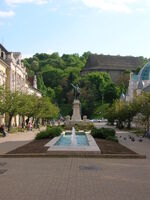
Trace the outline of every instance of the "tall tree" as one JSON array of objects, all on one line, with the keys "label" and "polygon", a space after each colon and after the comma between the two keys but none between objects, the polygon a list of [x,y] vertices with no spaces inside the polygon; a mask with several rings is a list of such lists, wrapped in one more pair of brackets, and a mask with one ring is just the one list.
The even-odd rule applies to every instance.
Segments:
[{"label": "tall tree", "polygon": [[8,131],[10,131],[11,123],[13,116],[16,116],[18,113],[18,104],[20,93],[16,91],[14,92],[12,92],[8,90],[1,90],[0,101],[0,111],[2,114],[6,113],[4,114],[8,115]]}]

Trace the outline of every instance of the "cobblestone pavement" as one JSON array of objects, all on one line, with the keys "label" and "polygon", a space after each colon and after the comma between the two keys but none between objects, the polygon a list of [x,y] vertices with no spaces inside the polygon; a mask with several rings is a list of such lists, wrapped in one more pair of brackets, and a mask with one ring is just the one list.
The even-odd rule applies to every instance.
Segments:
[{"label": "cobblestone pavement", "polygon": [[150,148],[150,140],[145,139],[141,144],[135,136],[135,142],[131,142],[128,138],[124,141],[124,137],[128,137],[129,132],[121,132],[117,131],[118,136],[122,135],[119,142],[140,153],[144,153],[147,155],[147,159],[111,159],[69,158],[0,158],[0,200],[150,200],[150,158],[149,154]]},{"label": "cobblestone pavement", "polygon": [[0,159],[0,199],[3,200],[149,200],[150,194],[150,160],[148,159],[110,159],[97,159],[65,158],[32,158],[8,159]]}]

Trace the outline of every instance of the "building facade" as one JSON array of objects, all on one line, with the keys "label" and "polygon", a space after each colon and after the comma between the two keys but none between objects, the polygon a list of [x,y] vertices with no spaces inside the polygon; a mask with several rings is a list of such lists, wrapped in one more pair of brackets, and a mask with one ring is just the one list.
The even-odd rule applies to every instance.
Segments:
[{"label": "building facade", "polygon": [[103,55],[92,54],[88,56],[87,62],[81,73],[83,75],[87,73],[92,72],[98,71],[101,72],[105,72],[109,74],[113,82],[118,83],[123,76],[124,76],[124,72],[128,71],[132,71],[134,72],[138,66],[139,67],[141,64],[141,59],[140,57],[126,56],[121,56]]},{"label": "building facade", "polygon": [[[4,87],[7,87],[10,91],[15,92],[13,91],[18,91],[26,93],[30,95],[34,94],[41,98],[42,94],[37,88],[37,83],[36,76],[34,76],[33,83],[30,83],[27,78],[27,75],[26,68],[22,62],[22,56],[20,52],[8,52],[5,48],[5,47],[0,44],[0,86],[4,85]],[[19,116],[17,116],[12,119],[12,125],[14,125],[18,126],[21,122],[21,120]],[[0,123],[7,123],[8,120],[7,117],[1,116],[0,119]]]},{"label": "building facade", "polygon": [[144,65],[144,66],[140,71],[138,74],[134,74],[132,73],[130,74],[130,78],[129,85],[127,93],[125,97],[126,101],[132,101],[133,99],[134,98],[139,95],[143,92],[150,92],[150,62],[148,62],[148,63]]},{"label": "building facade", "polygon": [[[9,65],[4,61],[5,55],[3,52],[4,51],[0,49],[0,87],[6,87],[7,81],[6,83],[7,79],[7,70],[9,67]],[[4,124],[5,122],[5,115],[0,115],[0,124]]]}]

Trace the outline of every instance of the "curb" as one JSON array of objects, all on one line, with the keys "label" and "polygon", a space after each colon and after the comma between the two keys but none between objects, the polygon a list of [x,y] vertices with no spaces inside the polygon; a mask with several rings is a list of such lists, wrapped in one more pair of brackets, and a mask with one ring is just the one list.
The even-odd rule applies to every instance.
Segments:
[{"label": "curb", "polygon": [[101,154],[97,155],[88,154],[87,155],[85,154],[81,155],[83,154],[56,154],[58,153],[52,154],[38,153],[35,153],[31,154],[0,154],[0,158],[72,158],[70,157],[75,158],[73,157],[78,158],[112,158],[116,159],[114,158],[123,159],[146,159],[146,155],[132,154]]}]

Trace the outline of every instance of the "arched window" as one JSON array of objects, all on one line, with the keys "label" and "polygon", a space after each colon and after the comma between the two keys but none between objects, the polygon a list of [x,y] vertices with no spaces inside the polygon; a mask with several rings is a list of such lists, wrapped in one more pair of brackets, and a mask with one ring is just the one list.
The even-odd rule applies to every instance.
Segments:
[{"label": "arched window", "polygon": [[1,57],[4,58],[4,52],[1,52]]},{"label": "arched window", "polygon": [[5,52],[1,51],[1,58],[5,60],[6,57]]}]

